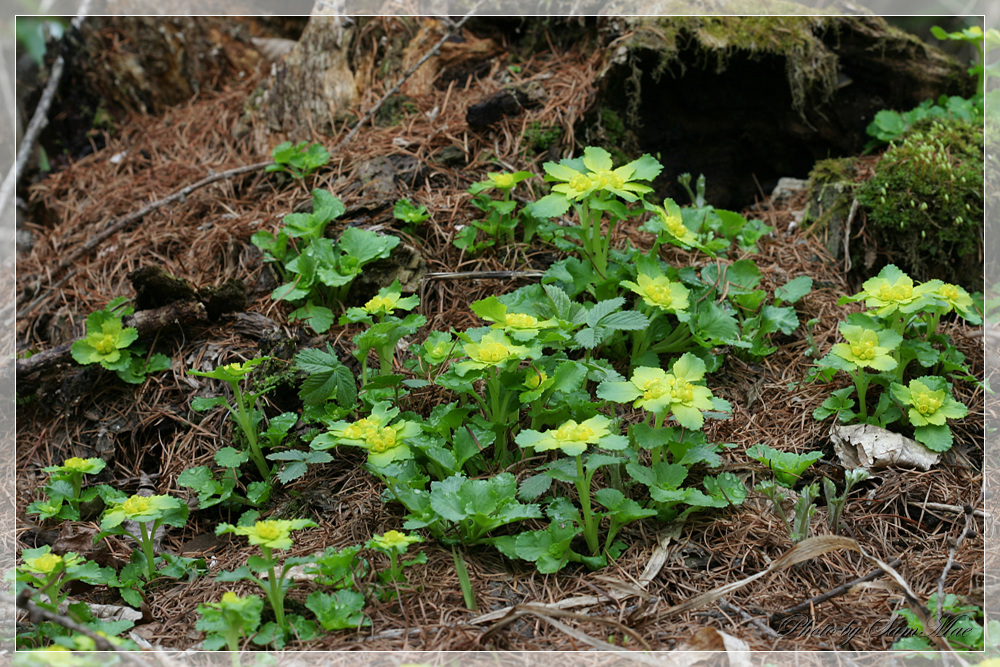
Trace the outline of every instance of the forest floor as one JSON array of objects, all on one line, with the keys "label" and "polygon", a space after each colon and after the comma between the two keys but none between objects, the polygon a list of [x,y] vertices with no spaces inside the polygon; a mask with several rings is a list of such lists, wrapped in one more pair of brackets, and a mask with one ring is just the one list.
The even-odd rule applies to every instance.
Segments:
[{"label": "forest floor", "polygon": [[[347,364],[356,327],[336,325],[323,337],[287,320],[287,308],[270,297],[276,282],[249,237],[259,230],[277,230],[284,215],[308,206],[312,188],[329,189],[343,201],[348,213],[328,230],[337,235],[346,223],[397,235],[418,254],[427,273],[544,270],[558,255],[539,240],[469,256],[451,244],[457,230],[476,216],[466,189],[499,168],[540,174],[548,155],[534,153],[525,140],[531,120],[564,128],[563,155],[582,153],[571,134],[592,87],[595,62],[584,53],[543,54],[520,66],[525,79],[545,70],[551,96],[541,108],[476,132],[466,128],[465,109],[499,86],[506,68],[498,66],[468,86],[456,85],[418,97],[394,123],[364,127],[327,165],[304,183],[260,170],[215,183],[143,216],[58,272],[56,267],[108,224],[211,174],[271,158],[231,135],[248,97],[268,68],[155,116],[134,115],[118,125],[104,147],[31,185],[25,227],[35,242],[17,258],[17,290],[32,306],[17,319],[18,350],[46,350],[81,336],[87,315],[119,296],[134,296],[128,274],[155,265],[202,288],[238,279],[247,289],[246,306],[210,321],[163,329],[149,347],[170,357],[171,367],[138,385],[124,384],[111,371],[62,363],[21,399],[17,412],[17,548],[69,542],[79,551],[98,528],[96,516],[67,527],[24,514],[48,476],[41,470],[73,456],[104,458],[109,466],[95,481],[133,493],[145,473],[159,493],[187,499],[193,494],[175,482],[185,468],[211,464],[214,453],[232,438],[233,425],[220,410],[199,415],[190,409],[192,397],[208,395],[211,385],[185,371],[270,354],[289,361],[298,350],[332,344]],[[752,492],[743,505],[696,513],[678,525],[647,519],[629,525],[621,536],[629,546],[611,565],[596,572],[574,563],[555,574],[539,574],[529,562],[509,560],[487,545],[471,548],[464,554],[479,611],[469,611],[463,600],[451,549],[429,538],[418,546],[427,563],[409,567],[398,599],[369,599],[364,609],[372,625],[289,643],[285,650],[584,650],[595,646],[584,638],[662,651],[687,646],[706,625],[738,638],[754,650],[887,650],[894,634],[863,631],[851,638],[767,626],[769,616],[872,572],[873,565],[856,552],[836,551],[760,578],[719,601],[676,614],[662,612],[696,595],[760,572],[793,546],[785,527],[762,495]],[[982,607],[986,560],[983,518],[973,515],[971,531],[953,552],[967,517],[939,506],[982,506],[984,395],[976,385],[957,383],[955,397],[970,407],[968,417],[954,422],[955,444],[929,472],[888,467],[857,487],[845,510],[845,531],[871,555],[902,562],[896,569],[922,601],[934,592],[951,556],[944,589]],[[843,477],[829,437],[831,423],[811,417],[833,387],[802,382],[815,362],[801,327],[789,336],[778,336],[776,352],[753,364],[728,353],[721,368],[706,378],[711,391],[732,403],[732,417],[706,423],[708,441],[732,444],[722,452],[723,465],[752,487],[771,473],[743,452],[759,442],[790,452],[823,452],[802,482]],[[402,527],[404,509],[382,500],[383,485],[362,468],[363,452],[341,447],[330,463],[310,466],[308,473],[277,490],[263,515],[310,518],[318,526],[297,532],[289,557],[365,543],[374,535]],[[214,538],[215,526],[236,515],[216,508],[192,511],[186,526],[167,529],[162,546],[175,554],[206,557],[210,575],[148,584],[136,635],[165,649],[195,648],[204,637],[196,628],[198,604],[215,601],[233,585],[215,582],[214,574],[243,565],[257,550],[241,538]],[[773,227],[752,256],[768,293],[797,275],[812,276],[814,290],[796,305],[800,321],[817,320],[811,334],[823,354],[838,340],[837,324],[861,304],[837,306],[840,296],[856,292],[818,239],[792,223],[805,204],[804,194],[777,200],[763,195],[742,213]],[[417,292],[427,325],[408,342],[422,342],[427,332],[481,326],[469,304],[538,280],[513,273],[511,278],[423,277]],[[811,622],[839,627],[884,625],[904,605],[898,591],[870,586],[814,606]],[[978,378],[985,375],[982,328],[947,321],[944,326]],[[412,235],[402,232],[389,204],[401,197],[426,206],[432,217]],[[412,390],[400,407],[422,414],[447,397],[434,386]],[[654,240],[632,221],[614,228],[613,245],[649,248]],[[569,610],[525,613],[512,623],[501,622],[505,609],[526,603],[565,603],[580,598]],[[696,252],[664,247],[660,257],[674,266],[702,266],[715,261]],[[287,389],[261,399],[268,415],[296,408],[296,393]],[[119,567],[129,559],[131,544],[107,537],[101,559]],[[362,178],[381,156],[409,169],[385,180]],[[79,593],[88,601],[121,604],[115,592],[101,587]],[[812,535],[830,534],[823,501],[812,521]],[[303,583],[290,592],[290,605],[299,611],[313,584]],[[461,156],[462,167],[449,167],[434,159],[445,148]],[[367,90],[361,108],[371,108],[383,91]],[[234,590],[249,594],[255,588],[243,581]],[[331,149],[341,137],[323,140]]]}]

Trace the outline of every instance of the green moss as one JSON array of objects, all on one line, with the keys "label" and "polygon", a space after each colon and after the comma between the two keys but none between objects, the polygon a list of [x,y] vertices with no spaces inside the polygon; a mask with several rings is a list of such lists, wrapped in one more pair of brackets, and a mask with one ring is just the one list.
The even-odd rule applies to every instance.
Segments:
[{"label": "green moss", "polygon": [[544,152],[561,140],[563,133],[563,128],[557,125],[546,125],[534,120],[526,127],[524,137],[526,143],[532,152],[536,154]]},{"label": "green moss", "polygon": [[955,119],[935,119],[919,123],[884,153],[875,168],[875,177],[858,187],[857,200],[868,212],[868,219],[880,251],[890,259],[908,267],[913,277],[925,280],[933,277],[950,278],[941,271],[966,262],[969,256],[978,258],[982,251],[983,212],[984,140],[982,127]]}]

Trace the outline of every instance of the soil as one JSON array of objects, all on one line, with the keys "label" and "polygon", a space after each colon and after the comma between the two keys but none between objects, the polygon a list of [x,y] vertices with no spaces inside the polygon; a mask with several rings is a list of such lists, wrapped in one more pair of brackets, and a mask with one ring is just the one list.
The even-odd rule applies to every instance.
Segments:
[{"label": "soil", "polygon": [[[466,188],[498,168],[542,173],[542,162],[583,152],[576,139],[595,91],[595,57],[551,38],[549,47],[517,59],[522,81],[543,74],[548,97],[534,109],[501,117],[481,130],[468,128],[466,110],[505,89],[517,51],[507,43],[508,60],[494,56],[463,78],[411,95],[395,120],[366,126],[339,152],[332,149],[345,134],[315,138],[334,152],[330,164],[302,182],[260,170],[217,182],[152,211],[80,257],[62,275],[49,270],[108,224],[213,173],[269,160],[269,148],[232,138],[248,98],[271,69],[262,59],[240,75],[222,76],[182,103],[162,103],[162,113],[126,113],[93,146],[27,188],[24,227],[34,238],[17,259],[17,352],[48,350],[82,336],[87,315],[124,294],[146,309],[194,298],[205,304],[208,318],[160,328],[145,341],[150,350],[170,356],[171,368],[137,385],[124,384],[111,372],[62,361],[17,390],[17,548],[58,543],[61,525],[24,514],[46,480],[43,468],[73,456],[103,458],[108,468],[93,480],[133,493],[146,475],[158,493],[190,499],[176,477],[192,465],[209,465],[217,449],[234,441],[234,426],[221,412],[193,413],[190,400],[221,390],[185,371],[267,355],[287,361],[300,349],[333,347],[347,364],[356,327],[335,326],[322,337],[288,320],[286,307],[270,298],[276,282],[249,237],[259,230],[276,230],[287,213],[308,209],[312,188],[330,189],[348,210],[328,231],[335,237],[347,224],[398,235],[402,239],[395,266],[376,267],[352,294],[348,306],[358,305],[402,270],[428,324],[410,340],[420,343],[429,331],[483,325],[468,308],[473,301],[522,287],[561,255],[538,240],[469,257],[451,243],[456,231],[476,216]],[[739,638],[754,650],[887,650],[895,637],[861,632],[852,638],[783,630],[769,617],[871,572],[874,566],[857,553],[839,550],[765,576],[717,601],[676,614],[665,611],[708,590],[759,573],[793,546],[783,525],[760,494],[752,493],[744,505],[695,514],[678,526],[646,519],[625,528],[626,551],[599,572],[572,565],[551,576],[485,546],[464,554],[479,611],[465,608],[450,548],[429,540],[419,545],[428,562],[408,568],[406,584],[393,601],[368,600],[369,628],[326,632],[313,641],[292,641],[285,650],[583,650],[595,646],[579,638],[610,641],[673,650],[691,643],[706,626]],[[898,572],[922,602],[935,592],[945,571],[944,590],[982,607],[985,587],[984,519],[939,506],[983,508],[984,392],[972,383],[958,382],[955,397],[970,407],[969,417],[953,422],[956,443],[929,472],[886,468],[858,486],[845,511],[845,533],[884,562],[899,558]],[[811,417],[833,387],[802,382],[813,362],[802,327],[773,339],[779,350],[755,364],[728,354],[707,385],[733,405],[732,418],[707,422],[708,439],[725,444],[723,469],[737,473],[750,488],[770,475],[743,452],[758,442],[791,452],[821,451],[824,457],[804,475],[803,483],[844,477],[828,436],[830,424]],[[278,489],[263,515],[311,518],[319,527],[297,532],[289,557],[364,543],[374,535],[401,528],[404,512],[398,504],[382,502],[380,480],[362,470],[363,456],[353,448],[339,448],[330,463],[310,466],[308,474]],[[800,321],[817,320],[811,335],[824,354],[838,338],[837,323],[860,305],[837,305],[853,289],[818,239],[804,235],[795,223],[807,203],[802,192],[778,198],[759,195],[739,208],[773,227],[753,255],[769,294],[794,276],[810,275],[815,289],[796,306]],[[171,651],[197,647],[203,636],[195,628],[198,604],[216,601],[227,587],[204,575],[189,581],[149,585],[137,635]],[[175,554],[208,556],[212,574],[237,568],[258,551],[243,540],[215,538],[215,525],[237,517],[217,509],[193,510],[185,527],[166,530],[162,546]],[[838,627],[883,623],[906,605],[898,592],[886,586],[856,589],[814,606],[813,620]],[[579,596],[597,596],[554,624],[537,611],[510,623],[482,615],[522,604],[566,601]],[[951,320],[943,324],[978,379],[986,377],[982,329]],[[262,402],[268,416],[300,408],[295,376],[284,375]],[[411,235],[392,217],[392,204],[401,197],[426,206],[432,217]],[[448,395],[441,387],[414,389],[402,408],[425,414]],[[560,144],[535,151],[525,138],[531,123],[562,128]],[[614,230],[614,246],[651,247],[653,238],[632,221]],[[117,538],[100,541],[102,563],[128,562],[130,546]],[[660,255],[674,266],[705,266],[706,256],[671,248]],[[359,108],[371,109],[389,83],[362,90]],[[830,534],[822,499],[812,523],[813,536]],[[292,589],[289,606],[299,612],[312,583]],[[637,583],[652,558],[666,560],[645,587]],[[809,155],[790,155],[774,172],[806,166]],[[83,600],[120,603],[113,592],[81,592]],[[70,531],[93,531],[99,519],[89,515]],[[256,592],[244,581],[234,590]],[[959,541],[969,517],[972,530]]]}]

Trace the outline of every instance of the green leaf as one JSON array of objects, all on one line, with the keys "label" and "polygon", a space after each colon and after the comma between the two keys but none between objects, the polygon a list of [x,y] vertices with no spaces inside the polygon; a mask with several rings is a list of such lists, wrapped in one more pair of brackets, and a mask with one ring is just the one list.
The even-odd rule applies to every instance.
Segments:
[{"label": "green leaf", "polygon": [[926,425],[914,428],[914,439],[921,443],[933,451],[938,452],[946,451],[951,448],[953,441],[953,437],[950,428],[946,425]]},{"label": "green leaf", "polygon": [[237,468],[250,459],[247,452],[238,450],[232,447],[226,446],[217,451],[214,458],[217,464],[226,468]]},{"label": "green leaf", "polygon": [[641,391],[631,382],[620,382],[604,381],[597,388],[596,393],[598,397],[604,400],[609,400],[618,403],[624,403],[633,401],[643,395]]},{"label": "green leaf", "polygon": [[353,374],[338,358],[332,346],[328,342],[326,351],[315,349],[304,349],[295,356],[294,368],[309,374],[300,387],[299,396],[307,406],[319,406],[332,398],[341,407],[353,406],[357,400],[357,385]]},{"label": "green leaf", "polygon": [[290,321],[301,321],[305,322],[317,333],[322,334],[329,330],[335,320],[333,312],[330,308],[317,305],[310,301],[306,305],[292,311],[288,316]]},{"label": "green leaf", "polygon": [[787,335],[792,334],[799,324],[798,318],[794,309],[790,307],[777,307],[770,305],[765,305],[761,312],[761,332],[765,334],[778,330]]},{"label": "green leaf", "polygon": [[520,500],[525,501],[531,501],[536,499],[548,490],[551,486],[553,479],[549,475],[543,474],[537,474],[524,479],[521,483],[517,495]]},{"label": "green leaf", "polygon": [[586,323],[589,327],[597,327],[606,316],[619,310],[625,302],[625,298],[620,297],[601,301],[595,304],[588,313]]},{"label": "green leaf", "polygon": [[721,306],[713,302],[702,302],[698,310],[697,326],[701,335],[707,343],[714,344],[723,343],[730,344],[738,338],[738,323],[732,316],[727,314]]},{"label": "green leaf", "polygon": [[742,504],[748,495],[748,491],[745,485],[734,473],[728,472],[724,472],[715,477],[707,477],[702,481],[705,488],[712,497],[726,501],[727,504],[738,505]]},{"label": "green leaf", "polygon": [[500,302],[497,297],[492,295],[484,299],[470,303],[470,309],[482,319],[493,322],[504,323],[506,319],[507,306]]},{"label": "green leaf", "polygon": [[320,591],[316,591],[307,596],[306,607],[313,612],[323,629],[328,631],[344,629],[352,629],[371,626],[371,621],[362,613],[365,603],[364,595],[357,591],[351,590],[337,590],[331,594]]},{"label": "green leaf", "polygon": [[648,154],[643,154],[641,157],[629,163],[635,170],[629,180],[636,181],[651,181],[655,179],[663,169],[662,164],[653,157]]},{"label": "green leaf", "polygon": [[601,320],[601,326],[616,330],[626,330],[631,331],[642,330],[649,326],[649,319],[641,313],[634,311],[620,311],[608,315]]},{"label": "green leaf", "polygon": [[533,217],[541,219],[547,219],[563,215],[570,208],[570,202],[565,195],[558,193],[552,193],[526,206],[524,210]]},{"label": "green leaf", "polygon": [[811,292],[813,284],[813,279],[809,276],[799,276],[789,281],[784,285],[775,289],[775,299],[776,305],[787,304],[793,304]]}]

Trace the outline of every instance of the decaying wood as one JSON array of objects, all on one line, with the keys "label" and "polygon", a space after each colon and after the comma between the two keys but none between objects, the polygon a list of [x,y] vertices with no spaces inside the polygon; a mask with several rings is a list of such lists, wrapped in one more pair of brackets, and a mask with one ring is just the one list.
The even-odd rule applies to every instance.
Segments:
[{"label": "decaying wood", "polygon": [[[139,311],[123,319],[123,325],[137,328],[140,337],[148,336],[172,326],[182,326],[208,320],[204,305],[199,302],[178,302],[153,310]],[[16,365],[18,384],[28,381],[30,376],[71,360],[71,348],[78,338],[34,355],[26,359],[18,359]]]}]

